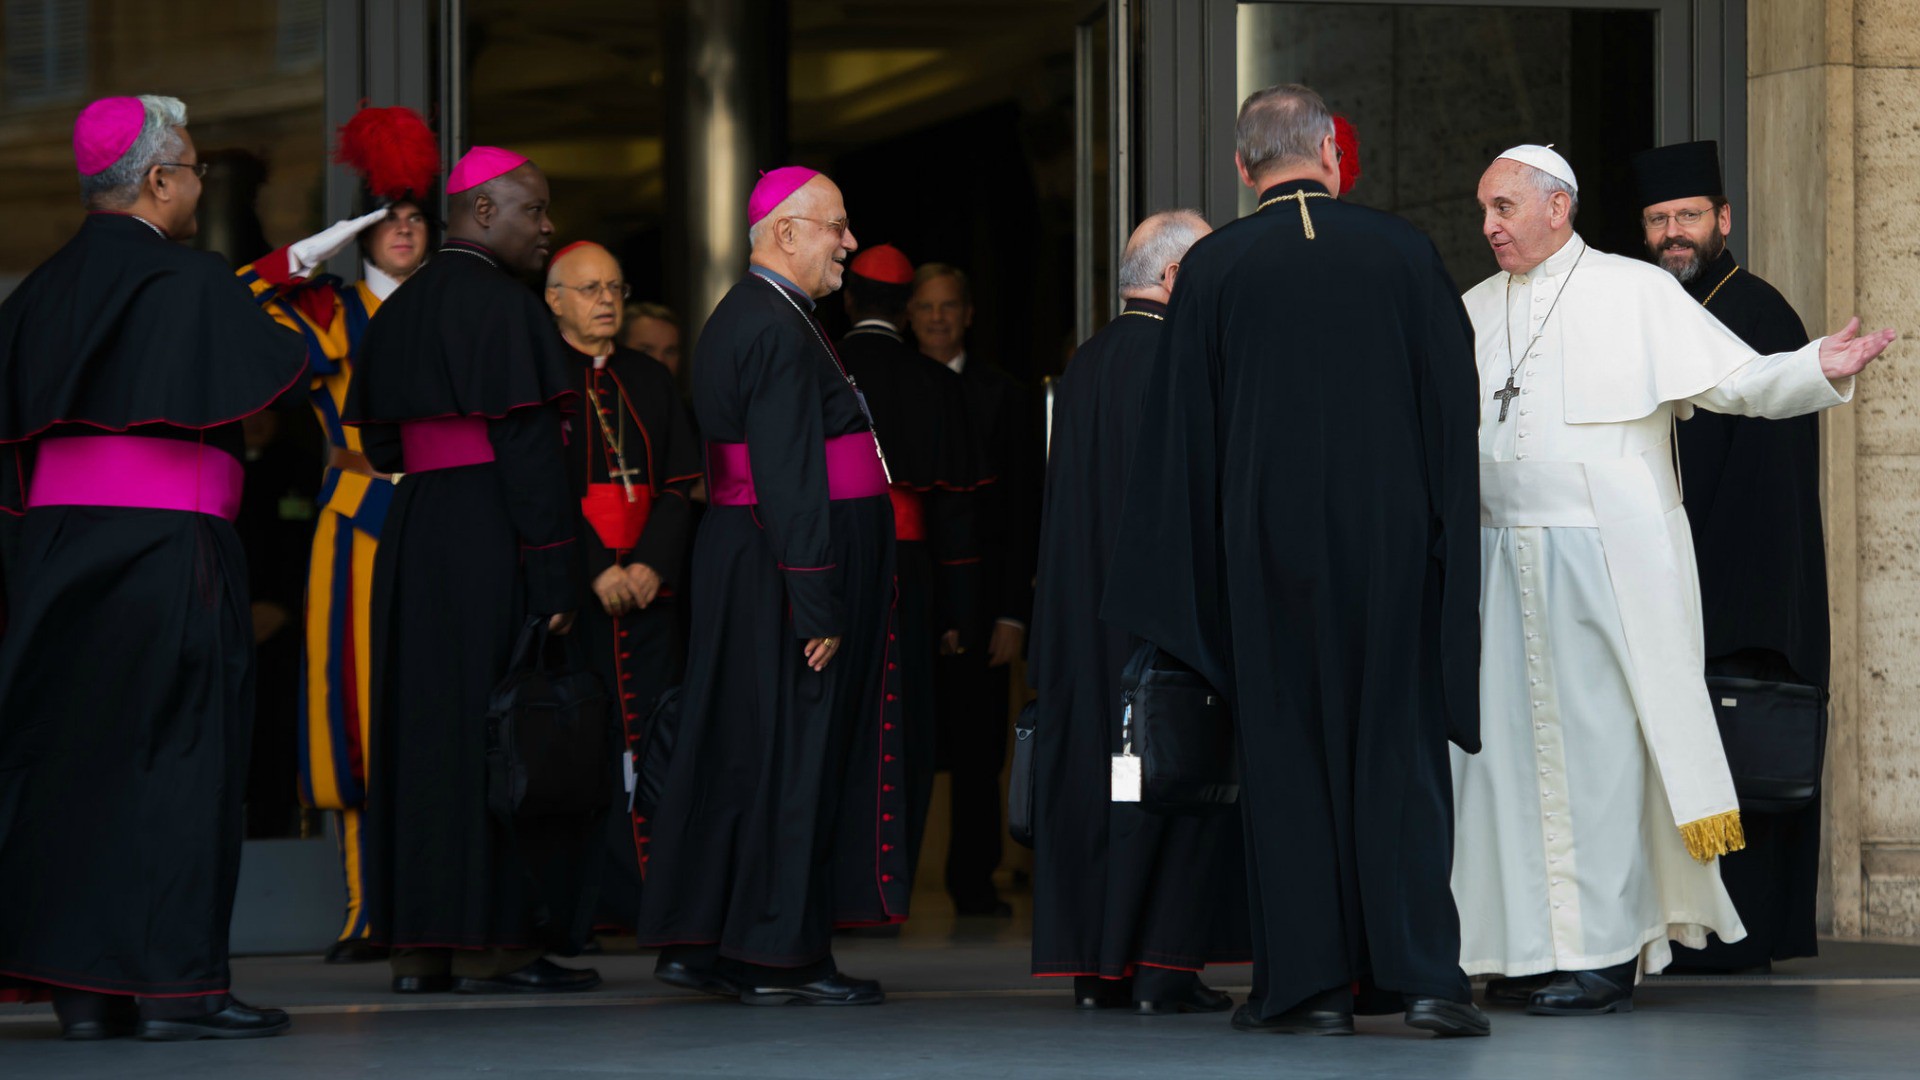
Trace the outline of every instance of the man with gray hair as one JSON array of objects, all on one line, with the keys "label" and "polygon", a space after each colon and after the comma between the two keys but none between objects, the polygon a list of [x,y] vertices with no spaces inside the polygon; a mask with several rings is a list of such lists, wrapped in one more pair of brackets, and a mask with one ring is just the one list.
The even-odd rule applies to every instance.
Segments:
[{"label": "man with gray hair", "polygon": [[1476,747],[1473,384],[1470,327],[1433,243],[1403,219],[1336,200],[1341,162],[1331,114],[1312,89],[1286,84],[1252,94],[1239,114],[1237,160],[1243,181],[1262,194],[1258,211],[1199,240],[1184,258],[1153,366],[1105,591],[1102,618],[1197,672],[1226,697],[1238,723],[1254,961],[1253,994],[1232,1020],[1241,1031],[1351,1035],[1355,1012],[1403,1012],[1409,1025],[1443,1035],[1488,1034],[1458,963],[1458,920],[1447,885],[1452,845],[1447,740]]},{"label": "man with gray hair", "polygon": [[1705,685],[1699,581],[1673,458],[1672,425],[1698,408],[1781,419],[1849,401],[1855,375],[1892,342],[1890,329],[1857,337],[1858,323],[1792,352],[1758,356],[1658,266],[1593,250],[1573,230],[1579,186],[1570,164],[1550,147],[1524,144],[1499,155],[1479,181],[1484,233],[1501,269],[1465,295],[1477,337],[1482,754],[1453,760],[1457,827],[1453,888],[1462,913],[1462,964],[1469,974],[1494,974],[1487,1000],[1549,1016],[1630,1011],[1637,976],[1667,966],[1672,938],[1697,949],[1712,931],[1729,943],[1746,935],[1714,860],[1744,846],[1738,803]]},{"label": "man with gray hair", "polygon": [[1199,971],[1210,963],[1245,963],[1252,955],[1245,891],[1245,859],[1239,815],[1161,816],[1110,798],[1109,757],[1121,749],[1121,674],[1139,641],[1097,618],[1110,550],[1120,533],[1127,464],[1147,403],[1145,389],[1179,268],[1188,248],[1211,229],[1197,212],[1179,209],[1152,215],[1135,230],[1126,247],[1119,277],[1124,309],[1078,350],[1057,386],[1027,679],[1039,694],[1034,731],[1034,917],[1032,971],[1037,976],[1072,976],[1080,1008],[1131,1007],[1143,1015],[1225,1011],[1232,999],[1200,983]]},{"label": "man with gray hair", "polygon": [[179,100],[150,96],[101,99],[83,109],[74,127],[74,155],[88,214],[76,235],[0,307],[0,510],[24,515],[17,592],[0,646],[0,999],[50,997],[69,1040],[136,1034],[151,1040],[254,1037],[288,1030],[284,1011],[248,1008],[229,995],[228,931],[238,874],[253,707],[254,652],[246,560],[232,524],[242,500],[243,419],[263,410],[307,375],[302,339],[264,315],[221,258],[175,243],[194,234],[201,169]]}]

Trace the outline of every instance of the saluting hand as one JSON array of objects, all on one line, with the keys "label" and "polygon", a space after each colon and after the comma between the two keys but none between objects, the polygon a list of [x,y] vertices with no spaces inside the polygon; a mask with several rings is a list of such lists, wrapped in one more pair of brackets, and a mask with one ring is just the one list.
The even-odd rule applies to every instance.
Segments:
[{"label": "saluting hand", "polygon": [[1883,352],[1898,335],[1894,329],[1883,329],[1859,337],[1860,319],[1856,316],[1840,331],[1822,340],[1819,350],[1820,363],[1824,375],[1831,381],[1854,376]]}]

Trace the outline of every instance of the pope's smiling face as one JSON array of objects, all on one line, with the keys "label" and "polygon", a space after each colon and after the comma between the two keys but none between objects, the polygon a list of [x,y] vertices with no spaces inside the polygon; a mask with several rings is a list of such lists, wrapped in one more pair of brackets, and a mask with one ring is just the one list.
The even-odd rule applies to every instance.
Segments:
[{"label": "pope's smiling face", "polygon": [[1506,158],[1496,160],[1482,176],[1476,197],[1483,215],[1483,231],[1501,269],[1510,273],[1526,273],[1539,265],[1566,243],[1572,232],[1572,199],[1564,193],[1544,193],[1537,184],[1539,170]]}]

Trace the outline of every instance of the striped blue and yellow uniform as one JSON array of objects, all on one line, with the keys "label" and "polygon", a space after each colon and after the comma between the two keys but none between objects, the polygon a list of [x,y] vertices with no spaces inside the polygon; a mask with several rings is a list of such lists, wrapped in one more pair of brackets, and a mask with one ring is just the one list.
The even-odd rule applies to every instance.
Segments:
[{"label": "striped blue and yellow uniform", "polygon": [[[300,798],[307,807],[338,811],[337,832],[348,895],[342,941],[366,938],[368,931],[364,902],[361,811],[365,799],[371,704],[371,620],[373,567],[377,543],[393,491],[393,482],[330,463],[323,478],[306,594],[298,784]],[[304,280],[288,279],[284,249],[237,272],[266,312],[305,338],[312,377],[308,394],[331,449],[361,455],[360,433],[339,420],[360,342],[381,301],[364,282],[349,285],[330,275]]]}]

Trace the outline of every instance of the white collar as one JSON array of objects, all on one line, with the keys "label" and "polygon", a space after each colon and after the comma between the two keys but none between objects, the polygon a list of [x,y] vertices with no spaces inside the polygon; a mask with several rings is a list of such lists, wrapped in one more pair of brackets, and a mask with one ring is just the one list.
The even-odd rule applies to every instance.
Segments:
[{"label": "white collar", "polygon": [[376,297],[383,302],[401,285],[401,281],[381,270],[371,260],[362,260],[363,279]]},{"label": "white collar", "polygon": [[964,373],[964,369],[968,358],[967,353],[964,349],[951,360],[945,361],[945,365],[958,374]]},{"label": "white collar", "polygon": [[1561,277],[1568,273],[1586,247],[1584,240],[1575,232],[1557,251],[1528,272],[1509,275],[1513,284],[1527,284],[1531,281]]},{"label": "white collar", "polygon": [[152,229],[161,239],[170,239],[167,232],[152,222],[135,214],[128,213],[128,216]]},{"label": "white collar", "polygon": [[890,320],[879,318],[870,318],[860,320],[854,324],[853,329],[857,329],[869,327],[883,329],[898,334],[900,329]]}]

